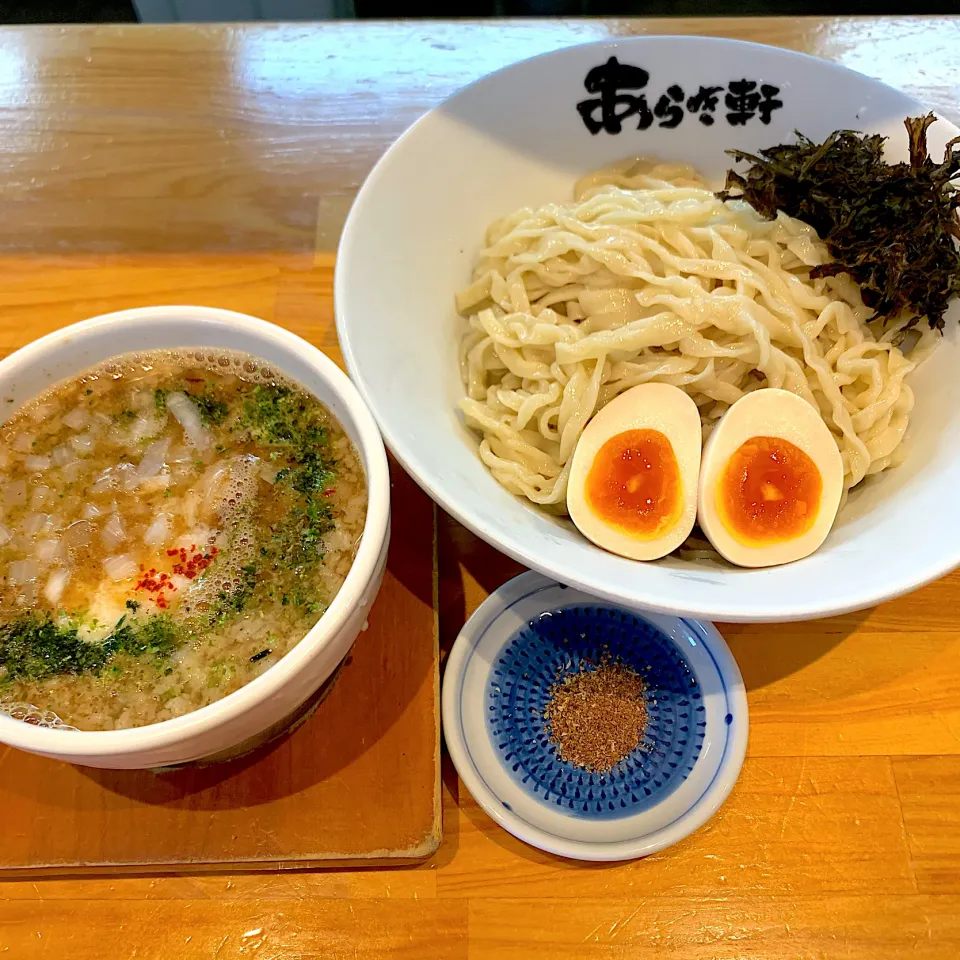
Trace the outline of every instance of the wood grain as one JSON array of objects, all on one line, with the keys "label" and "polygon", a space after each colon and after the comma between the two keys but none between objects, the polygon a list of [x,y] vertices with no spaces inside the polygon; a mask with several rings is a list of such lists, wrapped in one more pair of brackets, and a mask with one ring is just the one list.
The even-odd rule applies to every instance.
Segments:
[{"label": "wood grain", "polygon": [[7,28],[0,36],[0,182],[3,188],[0,248],[51,252],[302,251],[334,248],[354,193],[384,148],[420,115],[461,86],[514,61],[575,43],[631,35],[693,33],[753,40],[823,56],[886,81],[959,121],[960,22],[952,19],[687,19],[639,20],[514,21],[479,23],[351,23],[174,27],[103,26],[63,29]]},{"label": "wood grain", "polygon": [[[387,574],[368,621],[326,697],[298,730],[233,762],[163,772],[90,770],[0,747],[0,807],[4,812],[4,829],[0,838],[0,868],[18,870],[85,870],[98,865],[152,869],[229,864],[244,866],[298,865],[308,861],[419,859],[434,853],[440,841],[436,649],[433,607],[433,505],[402,471],[394,469],[393,488],[396,505]],[[406,642],[395,643],[399,631]]]},{"label": "wood grain", "polygon": [[918,889],[927,893],[950,893],[955,892],[960,874],[960,817],[956,814],[960,806],[960,757],[901,758],[894,760],[894,770],[903,812],[903,819]]},{"label": "wood grain", "polygon": [[[46,877],[38,881],[21,879],[5,880],[0,887],[0,903],[22,900],[42,902],[62,900],[113,901],[248,901],[267,904],[277,901],[301,901],[307,899],[364,900],[436,899],[437,894],[435,864],[397,869],[349,869],[264,871],[259,873],[155,875],[146,879],[142,876],[119,876],[106,872],[101,876],[89,876],[82,879]],[[4,938],[0,931],[0,946]]]},{"label": "wood grain", "polygon": [[470,960],[526,960],[532,955],[574,959],[597,956],[627,960],[660,960],[663,956],[695,960],[768,960],[772,957],[837,958],[848,960],[953,960],[960,929],[957,898],[867,896],[863,897],[815,897],[798,901],[729,897],[686,899],[639,894],[630,900],[584,899],[576,901],[490,900],[472,901],[468,920],[472,931]]},{"label": "wood grain", "polygon": [[19,901],[0,905],[0,943],[6,940],[20,952],[11,955],[36,960],[61,960],[65,957],[135,957],[139,960],[168,960],[185,957],[226,958],[261,957],[318,960],[334,957],[349,957],[361,960],[422,960],[426,956],[440,960],[466,960],[467,904],[455,901],[306,899],[260,902],[195,900],[136,902],[109,901],[96,904],[96,926],[91,925],[91,904],[83,900],[46,903]]},{"label": "wood grain", "polygon": [[[269,872],[253,875],[24,879],[0,883],[0,955],[19,958],[438,957],[680,957],[692,960],[828,958],[952,960],[960,955],[960,654],[957,626],[960,580],[956,575],[866,613],[799,625],[722,625],[745,675],[751,707],[751,741],[742,779],[717,818],[682,844],[642,862],[602,867],[568,863],[524,847],[487,821],[447,765],[443,793],[446,839],[430,863],[413,869]],[[811,18],[338,24],[241,27],[13,29],[0,32],[0,353],[73,319],[145,303],[191,302],[240,309],[282,323],[338,357],[332,322],[332,253],[355,189],[383,150],[411,121],[463,84],[516,59],[577,42],[644,33],[697,33],[767,42],[822,56],[884,80],[960,121],[960,20],[946,18],[854,19]],[[520,570],[451,520],[438,528],[438,615],[444,646],[487,593]],[[386,731],[395,744],[408,735],[405,710]],[[388,819],[406,799],[389,796],[378,815]],[[398,620],[390,646],[409,642]]]},{"label": "wood grain", "polygon": [[551,898],[629,897],[641,894],[709,898],[732,895],[787,898],[812,894],[870,894],[879,888],[889,894],[910,894],[916,890],[890,758],[771,758],[747,761],[735,790],[718,815],[696,834],[663,853],[620,866],[574,864],[531,849],[501,831],[461,788],[446,831],[455,833],[457,852],[438,874],[438,894],[443,897],[490,897],[527,898],[534,889]]}]

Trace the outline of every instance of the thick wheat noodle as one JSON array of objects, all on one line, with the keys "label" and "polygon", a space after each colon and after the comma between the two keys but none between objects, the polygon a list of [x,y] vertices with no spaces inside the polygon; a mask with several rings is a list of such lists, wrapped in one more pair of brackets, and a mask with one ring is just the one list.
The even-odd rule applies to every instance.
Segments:
[{"label": "thick wheat noodle", "polygon": [[460,404],[467,423],[481,435],[479,454],[496,479],[511,492],[563,513],[570,460],[583,428],[597,410],[627,388],[652,380],[682,387],[698,404],[705,438],[724,411],[746,392],[776,386],[799,394],[819,411],[842,452],[846,489],[893,464],[914,402],[905,378],[929,343],[916,347],[909,360],[895,344],[906,319],[875,332],[856,285],[846,276],[811,281],[809,268],[830,258],[810,226],[783,215],[768,222],[742,201],[718,201],[692,169],[632,159],[586,177],[576,186],[574,202],[521,210],[491,225],[470,286],[457,295],[457,310],[468,319],[459,354],[467,396]]}]

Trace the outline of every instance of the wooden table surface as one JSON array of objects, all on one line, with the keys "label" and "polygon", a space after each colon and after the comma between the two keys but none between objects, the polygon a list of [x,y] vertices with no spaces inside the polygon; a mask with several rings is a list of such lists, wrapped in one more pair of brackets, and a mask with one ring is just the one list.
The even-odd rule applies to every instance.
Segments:
[{"label": "wooden table surface", "polygon": [[[960,579],[955,575],[908,597],[860,614],[806,624],[722,627],[739,661],[749,690],[752,730],[743,776],[719,816],[683,844],[646,860],[617,866],[581,866],[535,852],[504,834],[481,813],[448,766],[444,776],[445,841],[432,861],[413,869],[0,882],[0,955],[31,960],[362,957],[453,958],[608,957],[757,958],[950,958],[960,957]],[[7,29],[0,38],[0,351],[8,351],[57,326],[95,313],[149,303],[185,301],[240,309],[285,324],[335,353],[331,296],[333,250],[353,193],[374,161],[403,127],[454,89],[512,60],[576,42],[639,33],[703,33],[763,41],[823,56],[886,80],[960,122],[960,19],[732,19],[357,24],[268,27],[124,27]],[[449,520],[439,530],[441,636],[448,644],[480,598],[517,569]]]}]

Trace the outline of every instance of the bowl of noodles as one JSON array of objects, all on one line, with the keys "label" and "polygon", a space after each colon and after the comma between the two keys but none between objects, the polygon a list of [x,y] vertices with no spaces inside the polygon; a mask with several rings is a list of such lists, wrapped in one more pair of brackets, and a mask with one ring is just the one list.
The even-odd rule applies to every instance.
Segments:
[{"label": "bowl of noodles", "polygon": [[[845,129],[883,137],[886,162],[906,161],[911,147],[904,121],[927,111],[902,93],[839,66],[784,50],[725,40],[690,37],[642,37],[570,48],[513,65],[466,88],[418,121],[381,159],[358,196],[343,233],[336,276],[337,324],[348,368],[397,459],[441,506],[494,547],[538,571],[616,603],[720,620],[767,621],[814,618],[870,606],[926,583],[960,564],[960,521],[950,509],[938,511],[938,537],[919,511],[946,504],[960,480],[960,389],[955,306],[940,316],[882,308],[869,284],[830,266],[834,255],[812,224],[797,216],[757,209],[745,198],[722,193],[733,150],[752,155],[803,136],[814,145]],[[839,510],[820,547],[796,562],[743,567],[727,561],[696,526],[677,548],[650,563],[631,559],[592,543],[570,520],[571,467],[583,433],[609,403],[647,383],[671,384],[695,401],[705,444],[740,399],[767,388],[796,394],[817,412],[838,453]],[[939,157],[958,129],[941,118],[927,130],[930,156]]]}]

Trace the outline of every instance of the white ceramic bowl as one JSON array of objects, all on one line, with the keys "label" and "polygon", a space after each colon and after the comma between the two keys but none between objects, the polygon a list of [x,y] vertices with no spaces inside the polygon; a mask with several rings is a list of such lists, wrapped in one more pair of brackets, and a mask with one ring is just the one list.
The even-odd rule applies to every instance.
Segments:
[{"label": "white ceramic bowl", "polygon": [[[960,476],[960,355],[953,308],[943,343],[911,380],[917,396],[904,464],[857,488],[821,550],[792,565],[754,570],[670,558],[643,565],[597,549],[567,523],[553,519],[500,488],[476,456],[477,438],[466,429],[456,407],[463,393],[457,366],[457,344],[464,324],[454,312],[454,292],[468,281],[488,223],[518,208],[571,198],[573,184],[582,174],[633,154],[694,163],[719,187],[729,162],[725,149],[755,150],[792,139],[794,129],[818,139],[841,127],[887,134],[892,157],[906,158],[905,117],[927,112],[923,106],[874,80],[829,63],[777,48],[698,37],[641,37],[571,48],[513,65],[468,87],[418,121],[382,158],[357,197],[342,237],[335,285],[338,331],[350,374],[376,416],[388,446],[424,489],[450,513],[499,550],[553,578],[618,603],[713,620],[767,621],[811,618],[864,607],[913,589],[960,564],[960,512],[951,507]],[[576,105],[599,95],[585,91],[586,75],[613,57],[650,73],[645,92],[652,108],[674,83],[689,97],[701,88],[746,80],[778,88],[779,107],[764,124],[758,114],[743,125],[730,126],[722,90],[711,126],[688,111],[677,127],[638,130],[635,115],[618,134],[588,131]],[[942,119],[931,131],[930,148],[937,158],[957,129]]]},{"label": "white ceramic bowl", "polygon": [[14,400],[5,406],[8,414],[54,382],[69,377],[109,357],[140,350],[198,347],[248,352],[295,379],[331,410],[355,445],[363,462],[369,491],[368,513],[356,559],[341,589],[322,618],[306,637],[273,667],[237,691],[212,704],[181,717],[148,726],[117,731],[79,732],[43,729],[0,715],[0,743],[78,764],[110,768],[149,768],[176,764],[221,754],[279,725],[315,692],[345,656],[365,621],[383,577],[389,538],[389,479],[385,451],[374,420],[352,384],[329,358],[305,341],[275,325],[232,311],[190,306],[163,306],[129,310],[93,318],[45,336],[0,362],[0,396]]}]

